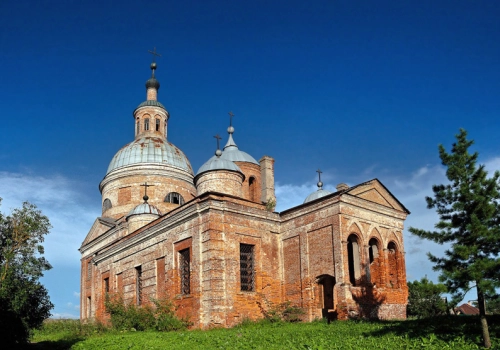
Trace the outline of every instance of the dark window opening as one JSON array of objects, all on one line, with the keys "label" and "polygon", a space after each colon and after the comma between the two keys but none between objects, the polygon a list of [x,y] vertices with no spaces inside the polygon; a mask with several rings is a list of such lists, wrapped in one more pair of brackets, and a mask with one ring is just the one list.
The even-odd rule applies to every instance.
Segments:
[{"label": "dark window opening", "polygon": [[109,282],[109,278],[105,278],[103,282],[104,282],[104,290],[105,294],[108,294],[110,290],[109,287],[110,289]]},{"label": "dark window opening", "polygon": [[145,131],[149,130],[149,118],[146,118],[144,121],[144,129]]},{"label": "dark window opening", "polygon": [[360,264],[359,247],[357,239],[355,235],[351,235],[348,239],[347,247],[348,253],[349,280],[352,285],[355,286],[360,277]]},{"label": "dark window opening", "polygon": [[156,119],[156,131],[160,131],[160,120],[158,119]]},{"label": "dark window opening", "polygon": [[89,297],[91,296],[87,297],[87,318],[91,318],[92,311],[91,302],[91,297]]},{"label": "dark window opening", "polygon": [[181,294],[186,295],[190,294],[190,249],[188,248],[183,250],[179,251],[179,262],[181,282]]},{"label": "dark window opening", "polygon": [[241,291],[254,291],[255,287],[254,268],[254,245],[244,244],[240,244],[240,277]]},{"label": "dark window opening", "polygon": [[105,211],[112,208],[112,204],[110,200],[111,199],[106,198],[103,203],[103,211]]},{"label": "dark window opening", "polygon": [[137,120],[136,127],[136,135],[139,134],[140,130],[140,124],[139,120]]},{"label": "dark window opening", "polygon": [[182,205],[184,204],[184,199],[179,193],[173,192],[169,192],[165,198],[164,202]]},{"label": "dark window opening", "polygon": [[142,268],[143,267],[139,266],[135,268],[136,272],[136,305],[141,305],[142,303]]},{"label": "dark window opening", "polygon": [[249,194],[250,200],[255,201],[256,201],[255,188],[255,179],[254,177],[250,177],[249,180]]},{"label": "dark window opening", "polygon": [[377,259],[379,255],[378,251],[377,240],[375,239],[371,239],[369,242],[369,257],[370,263],[373,263],[375,259]]}]

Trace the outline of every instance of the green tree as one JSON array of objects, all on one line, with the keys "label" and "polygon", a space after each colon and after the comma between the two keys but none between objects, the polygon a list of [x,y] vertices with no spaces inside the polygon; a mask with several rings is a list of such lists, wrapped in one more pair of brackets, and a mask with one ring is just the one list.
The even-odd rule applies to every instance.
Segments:
[{"label": "green tree", "polygon": [[447,290],[445,285],[440,283],[436,284],[426,278],[428,277],[424,277],[419,281],[408,282],[409,293],[408,304],[408,315],[420,318],[434,317],[438,315],[445,314],[447,310],[447,306],[442,296]]},{"label": "green tree", "polygon": [[14,209],[9,217],[0,213],[0,333],[2,337],[2,343],[12,345],[27,342],[32,330],[41,326],[43,321],[50,316],[50,311],[53,307],[46,289],[39,281],[45,271],[52,267],[43,256],[44,251],[42,243],[51,226],[47,217],[38,210],[35,205],[25,202],[21,208]]},{"label": "green tree", "polygon": [[428,253],[429,259],[435,264],[434,269],[441,272],[440,281],[445,283],[449,292],[453,295],[453,302],[458,303],[471,288],[476,288],[480,313],[480,317],[484,346],[488,349],[491,345],[485,309],[485,295],[495,293],[495,287],[500,286],[500,188],[499,181],[500,175],[498,171],[489,179],[483,165],[477,166],[478,153],[469,154],[468,148],[473,144],[473,140],[467,140],[467,134],[465,130],[461,129],[452,148],[451,153],[447,153],[443,145],[439,145],[439,155],[443,165],[447,167],[446,175],[450,183],[433,186],[434,198],[426,197],[428,209],[435,209],[440,219],[435,225],[435,231],[428,231],[410,227],[410,232],[422,238],[429,239],[440,244],[450,244],[443,257],[438,257]]}]

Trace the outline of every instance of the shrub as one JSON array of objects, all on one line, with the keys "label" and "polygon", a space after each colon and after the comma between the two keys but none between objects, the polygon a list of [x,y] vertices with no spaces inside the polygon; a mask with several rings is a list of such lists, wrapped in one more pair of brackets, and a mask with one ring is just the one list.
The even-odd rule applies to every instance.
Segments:
[{"label": "shrub", "polygon": [[125,303],[121,295],[113,295],[106,298],[105,306],[107,311],[110,315],[110,319],[112,327],[117,330],[136,330],[140,331],[149,330],[167,331],[178,330],[187,328],[190,324],[187,318],[180,318],[175,315],[176,308],[172,301],[168,299],[152,299],[153,305],[145,305],[139,306]]}]

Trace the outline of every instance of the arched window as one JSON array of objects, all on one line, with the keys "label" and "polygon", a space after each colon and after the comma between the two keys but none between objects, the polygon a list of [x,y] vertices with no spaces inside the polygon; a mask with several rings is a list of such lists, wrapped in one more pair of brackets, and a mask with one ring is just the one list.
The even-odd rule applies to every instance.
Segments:
[{"label": "arched window", "polygon": [[253,201],[256,201],[255,194],[255,186],[256,188],[255,180],[255,176],[254,178],[253,176],[249,178],[249,199]]},{"label": "arched window", "polygon": [[378,243],[377,239],[373,238],[369,240],[369,251],[370,273],[370,279],[371,283],[375,284],[379,284],[381,280],[379,255],[379,250]]},{"label": "arched window", "polygon": [[160,119],[156,119],[156,129],[154,130],[159,131],[160,131]]},{"label": "arched window", "polygon": [[111,199],[106,198],[103,202],[103,212],[107,210],[112,208],[112,204],[110,200]]},{"label": "arched window", "polygon": [[353,286],[357,285],[361,277],[360,260],[359,246],[357,237],[353,233],[348,237],[347,250],[348,256],[349,278],[350,281]]},{"label": "arched window", "polygon": [[144,121],[144,130],[147,131],[149,130],[149,118],[146,118]]},{"label": "arched window", "polygon": [[171,193],[168,193],[164,200],[164,202],[182,205],[183,203],[184,205],[184,199],[179,193],[173,192],[169,192]]},{"label": "arched window", "polygon": [[138,135],[140,131],[140,124],[139,119],[137,119],[136,126],[136,135]]},{"label": "arched window", "polygon": [[390,286],[394,288],[398,288],[398,270],[399,266],[398,257],[398,252],[397,247],[395,243],[391,241],[388,245],[388,261],[387,266],[388,270],[389,282]]}]

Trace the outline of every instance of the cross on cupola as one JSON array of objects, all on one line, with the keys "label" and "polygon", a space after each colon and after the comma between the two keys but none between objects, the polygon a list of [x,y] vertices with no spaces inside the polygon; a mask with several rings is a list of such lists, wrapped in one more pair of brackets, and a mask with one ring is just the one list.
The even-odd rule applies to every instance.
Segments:
[{"label": "cross on cupola", "polygon": [[220,140],[221,138],[219,134],[217,134],[213,137],[217,139],[217,149],[215,154],[218,158],[222,155],[222,151],[220,149]]},{"label": "cross on cupola", "polygon": [[149,50],[147,51],[152,54],[153,58],[152,62],[150,68],[151,66],[152,74],[152,78],[154,78],[154,74],[156,67],[156,63],[155,61],[156,57],[161,57],[161,54],[160,54],[156,52],[156,48],[155,46],[153,51]]},{"label": "cross on cupola", "polygon": [[155,185],[148,185],[145,181],[145,183],[140,185],[140,186],[144,186],[145,190],[143,198],[144,199],[144,203],[148,203],[147,202],[149,198],[147,195],[147,187],[152,187]]},{"label": "cross on cupola", "polygon": [[318,188],[321,189],[322,189],[323,183],[321,181],[321,174],[322,172],[319,168],[316,172],[318,173],[319,180],[317,184]]}]

